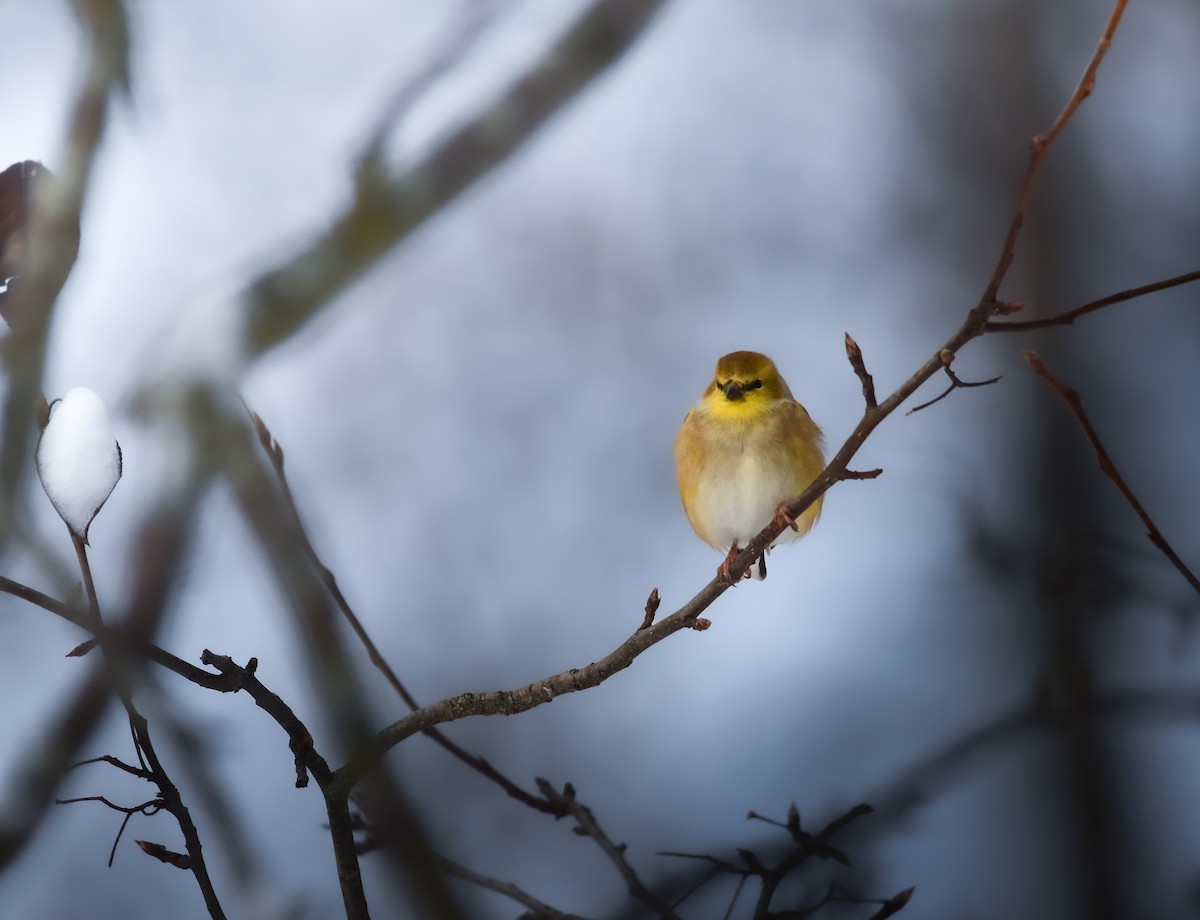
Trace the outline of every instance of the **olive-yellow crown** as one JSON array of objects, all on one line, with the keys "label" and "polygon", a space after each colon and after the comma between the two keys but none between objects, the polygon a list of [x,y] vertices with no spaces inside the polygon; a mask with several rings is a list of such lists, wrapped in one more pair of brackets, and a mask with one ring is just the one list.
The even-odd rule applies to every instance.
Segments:
[{"label": "olive-yellow crown", "polygon": [[790,390],[771,359],[760,353],[748,351],[738,351],[726,355],[719,359],[713,381],[706,392],[719,391],[730,401],[740,401],[757,396],[768,400],[793,399]]}]

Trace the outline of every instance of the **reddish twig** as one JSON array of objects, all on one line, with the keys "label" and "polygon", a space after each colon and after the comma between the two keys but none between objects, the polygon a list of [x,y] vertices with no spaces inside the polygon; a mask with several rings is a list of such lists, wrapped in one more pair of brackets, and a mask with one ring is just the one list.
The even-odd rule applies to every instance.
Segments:
[{"label": "reddish twig", "polygon": [[1148,538],[1171,562],[1196,592],[1200,594],[1200,581],[1173,549],[1117,469],[1083,407],[1079,394],[1056,378],[1039,355],[1031,351],[1024,351],[1024,357],[1034,370],[1063,400],[1076,418],[1096,454],[1100,468],[1115,486],[1146,527]]},{"label": "reddish twig", "polygon": [[855,373],[861,382],[863,395],[867,409],[874,409],[877,405],[877,400],[873,378],[867,371],[861,349],[855,340],[851,337],[849,333],[845,333],[845,346],[848,358]]},{"label": "reddish twig", "polygon": [[1044,319],[1010,322],[990,321],[985,328],[985,332],[1004,332],[1025,331],[1061,325],[1071,325],[1077,318],[1110,306],[1121,303],[1153,293],[1200,280],[1200,269],[1156,282],[1119,292],[1090,302],[1081,306]]},{"label": "reddish twig", "polygon": [[654,588],[649,595],[645,606],[644,617],[640,629],[647,629],[652,625],[656,614],[661,602],[660,596],[657,588]]},{"label": "reddish twig", "polygon": [[1129,0],[1116,0],[1106,28],[1075,90],[1046,133],[1034,137],[1031,142],[1031,155],[997,265],[981,299],[981,303],[995,303],[1001,285],[1014,258],[1016,242],[1023,224],[1036,180],[1048,151],[1079,107],[1094,89],[1097,70],[1111,43]]},{"label": "reddish twig", "polygon": [[188,855],[169,850],[161,844],[155,842],[143,840],[135,840],[135,842],[144,853],[162,862],[187,871],[192,869],[192,860]]}]

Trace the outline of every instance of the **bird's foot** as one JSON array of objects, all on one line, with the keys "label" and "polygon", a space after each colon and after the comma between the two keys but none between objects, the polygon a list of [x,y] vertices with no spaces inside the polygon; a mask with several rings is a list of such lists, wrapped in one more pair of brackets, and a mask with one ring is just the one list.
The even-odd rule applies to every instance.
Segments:
[{"label": "bird's foot", "polygon": [[[731,546],[724,561],[718,568],[717,573],[718,577],[731,586],[736,587],[737,583],[740,579],[735,578],[731,572],[731,563],[740,551],[739,544],[735,541]],[[743,573],[742,578],[750,578],[750,573],[748,570]]]},{"label": "bird's foot", "polygon": [[799,528],[795,518],[791,516],[788,510],[789,503],[785,501],[780,504],[776,510],[773,520],[773,524],[789,527],[794,531],[799,532]]}]

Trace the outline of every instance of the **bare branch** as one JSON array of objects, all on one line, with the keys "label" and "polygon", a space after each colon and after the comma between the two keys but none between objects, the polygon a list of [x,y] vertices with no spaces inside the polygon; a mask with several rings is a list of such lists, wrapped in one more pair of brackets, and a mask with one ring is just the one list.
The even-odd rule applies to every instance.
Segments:
[{"label": "bare branch", "polygon": [[477,873],[441,855],[437,855],[436,859],[440,869],[448,875],[461,879],[482,888],[504,895],[532,911],[530,916],[539,920],[587,920],[577,915],[561,912],[533,897],[512,883],[504,882]]},{"label": "bare branch", "polygon": [[312,736],[305,724],[285,702],[261,683],[256,676],[257,662],[254,658],[244,667],[239,666],[230,657],[216,654],[205,648],[201,657],[202,662],[215,668],[228,678],[228,686],[222,689],[232,692],[244,691],[254,700],[255,704],[270,716],[288,735],[290,747],[297,760],[297,788],[307,785],[307,779],[301,779],[301,775],[311,774],[320,786],[328,785],[333,775],[326,761],[315,749]]},{"label": "bare branch", "polygon": [[908,410],[906,415],[910,415],[928,408],[944,399],[957,389],[979,387],[992,385],[1002,380],[1002,375],[980,381],[964,381],[957,376],[950,365],[954,355],[947,356],[944,351],[942,356],[945,363],[943,369],[950,380],[950,385],[941,394],[926,402],[918,405]]},{"label": "bare branch", "polygon": [[111,809],[124,814],[111,848],[107,863],[108,867],[112,867],[119,842],[129,822],[134,815],[139,814],[149,817],[154,815],[163,809],[164,805],[161,799],[155,799],[136,806],[119,806],[101,795],[76,797],[65,799],[55,799],[55,805],[65,805],[93,801],[98,801]]},{"label": "bare branch", "polygon": [[559,110],[630,47],[660,7],[664,0],[596,0],[528,72],[514,82],[499,98],[447,138],[404,175],[391,180],[371,168],[360,172],[355,202],[320,241],[259,279],[249,293],[248,342],[251,352],[258,355],[294,334],[328,301],[399,242],[485,174],[503,162]]},{"label": "bare branch", "polygon": [[84,613],[68,604],[0,575],[0,593],[6,593],[20,598],[86,630],[108,645],[120,648],[128,654],[142,656],[200,686],[210,689],[224,691],[231,689],[221,677],[200,669],[153,644],[139,639],[125,629],[114,629],[94,622]]},{"label": "bare branch", "polygon": [[1035,183],[1045,158],[1054,142],[1082,103],[1094,89],[1097,70],[1109,47],[1129,0],[1116,0],[1104,32],[1075,90],[1047,132],[1032,139],[1030,159],[996,268],[981,298],[981,303],[995,302],[1001,285],[1014,258],[1017,239],[1022,228]]},{"label": "bare branch", "polygon": [[1177,276],[1116,293],[1053,316],[1038,320],[1018,321],[988,321],[985,332],[1005,332],[1024,331],[1061,325],[1071,325],[1077,318],[1110,306],[1121,303],[1153,293],[1200,280],[1200,269]]},{"label": "bare branch", "polygon": [[[796,499],[729,562],[729,579],[717,576],[680,609],[647,628],[640,629],[608,655],[584,667],[561,672],[515,690],[460,694],[416,711],[378,732],[375,747],[354,757],[338,772],[343,782],[353,785],[386,750],[413,734],[434,725],[476,715],[515,714],[545,704],[559,696],[593,687],[629,666],[644,651],[682,628],[695,628],[699,616],[747,570],[783,532],[787,518],[796,519],[836,482],[861,476],[848,471],[848,464],[873,430],[934,374],[947,367],[946,355],[955,356],[966,343],[982,335],[991,317],[1013,313],[1014,306],[997,301],[990,284],[988,291],[946,343],[880,404],[867,406],[859,422],[819,476]],[[1023,188],[1006,249],[1008,262],[1032,186],[1032,177]],[[1118,0],[1104,41],[1108,41],[1127,0]],[[1050,145],[1044,142],[1035,145],[1035,167],[1040,163]],[[1004,258],[993,283],[997,286],[1008,266]],[[1087,70],[1092,74],[1104,50],[1099,50]],[[1059,117],[1051,141],[1066,123],[1066,118]],[[1069,102],[1064,112],[1073,112],[1081,99]],[[865,399],[871,390],[864,383]],[[1086,72],[1081,87],[1089,81]]]},{"label": "bare branch", "polygon": [[[328,591],[338,609],[366,651],[371,662],[412,711],[421,707],[376,646],[340,589],[333,573],[321,560],[312,544],[302,521],[284,469],[284,451],[259,415],[247,409],[260,443],[270,460],[300,546]],[[549,803],[525,790],[495,768],[482,756],[470,754],[433,726],[422,731],[458,760],[500,786],[511,797],[536,810],[557,816],[557,812]]]},{"label": "bare branch", "polygon": [[1074,415],[1084,432],[1096,455],[1100,468],[1112,482],[1146,527],[1148,538],[1171,562],[1187,581],[1194,591],[1200,594],[1200,580],[1181,559],[1163,535],[1116,467],[1084,409],[1079,394],[1059,380],[1036,353],[1026,350],[1023,355],[1034,370],[1063,400]]},{"label": "bare branch", "polygon": [[654,911],[656,915],[664,920],[679,920],[675,912],[648,889],[625,857],[625,845],[615,843],[603,832],[590,809],[576,799],[574,788],[568,783],[560,794],[547,780],[538,778],[537,783],[544,798],[558,806],[563,814],[569,814],[577,823],[576,833],[593,839],[616,868],[624,881],[631,896]]}]

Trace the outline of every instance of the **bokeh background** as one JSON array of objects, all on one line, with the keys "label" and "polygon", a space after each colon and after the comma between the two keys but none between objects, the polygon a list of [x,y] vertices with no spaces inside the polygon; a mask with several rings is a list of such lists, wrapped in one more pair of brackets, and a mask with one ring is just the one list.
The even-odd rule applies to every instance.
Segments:
[{"label": "bokeh background", "polygon": [[[511,158],[420,230],[300,334],[253,365],[241,390],[285,448],[292,487],[315,544],[379,645],[420,700],[516,686],[602,657],[636,628],[652,586],[673,611],[710,579],[720,558],[690,532],[675,493],[670,446],[720,354],[744,347],[769,352],[836,449],[861,415],[861,390],[844,357],[843,333],[855,336],[881,391],[889,392],[937,349],[975,303],[996,261],[1033,135],[1046,129],[1073,87],[1110,13],[1106,1],[675,0],[625,56]],[[519,781],[571,782],[651,886],[700,868],[655,852],[769,850],[781,834],[744,818],[749,809],[780,818],[794,801],[812,829],[863,800],[881,809],[840,840],[855,865],[831,876],[861,894],[885,897],[914,884],[913,917],[1174,917],[1200,914],[1199,603],[1102,475],[1068,412],[1023,364],[1021,348],[1036,348],[1082,395],[1117,463],[1184,560],[1200,567],[1194,471],[1200,467],[1200,289],[1193,285],[1106,310],[1067,328],[974,341],[954,365],[965,379],[1004,378],[908,417],[898,412],[868,441],[855,465],[885,469],[881,479],[836,486],[812,535],[773,555],[770,579],[727,592],[710,612],[712,629],[675,635],[603,685],[517,717],[467,720],[448,733]],[[44,389],[50,397],[86,384],[108,401],[124,449],[125,476],[90,532],[101,603],[117,608],[128,590],[133,535],[161,474],[162,437],[129,411],[154,355],[190,303],[281,263],[317,235],[351,192],[351,164],[396,91],[435,53],[463,6],[371,0],[305,7],[249,0],[234,5],[133,2],[132,93],[115,107],[85,207],[81,254],[55,314]],[[1004,294],[1040,316],[1199,266],[1200,235],[1200,7],[1189,0],[1132,3],[1089,99],[1047,162]],[[327,917],[342,910],[317,790],[296,791],[285,736],[245,698],[208,694],[167,674],[143,691],[149,712],[176,711],[205,741],[201,755],[166,747],[167,765],[196,755],[219,776],[254,847],[254,866],[235,872],[194,805],[219,889],[233,917]],[[387,758],[447,855],[568,911],[607,918],[629,908],[623,883],[593,843],[515,803],[418,736]],[[209,493],[161,644],[194,662],[203,648],[260,662],[259,674],[330,743],[286,608],[228,490]],[[169,818],[135,819],[107,869],[119,815],[85,803],[53,810],[20,860],[0,877],[0,917],[206,916],[191,876],[142,857],[132,838],[179,842]],[[67,4],[45,0],[0,2],[0,166],[32,157],[55,169],[85,46]],[[582,4],[531,0],[500,4],[484,34],[392,132],[388,158],[398,169],[484,103],[544,50]],[[0,776],[11,776],[82,673],[63,653],[83,637],[70,626],[7,596],[0,611]],[[95,765],[70,775],[61,794],[145,798],[114,771]],[[366,860],[368,894],[377,917],[414,916],[383,862]],[[32,478],[27,515],[69,568],[71,543]],[[5,573],[52,593],[61,588],[50,567],[12,551]],[[721,917],[734,886],[720,881],[686,902],[691,917]],[[516,904],[463,887],[470,916],[515,916]],[[92,752],[130,755],[124,717],[111,715]],[[405,712],[361,658],[381,726]]]}]

